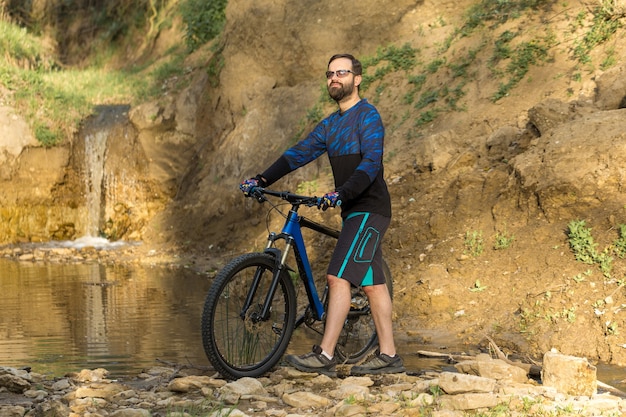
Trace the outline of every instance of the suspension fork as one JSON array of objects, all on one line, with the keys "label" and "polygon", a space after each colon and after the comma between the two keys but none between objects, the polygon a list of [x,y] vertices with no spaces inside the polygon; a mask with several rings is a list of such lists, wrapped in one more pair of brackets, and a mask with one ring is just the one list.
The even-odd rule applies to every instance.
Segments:
[{"label": "suspension fork", "polygon": [[[293,238],[282,233],[278,235],[273,232],[269,235],[267,245],[263,253],[272,254],[275,260],[275,266],[273,276],[260,313],[256,313],[251,317],[254,322],[264,321],[269,319],[272,305],[272,301],[279,283],[281,275],[285,269],[286,261],[289,253],[293,244]],[[262,267],[257,267],[253,281],[240,314],[241,319],[245,318],[247,312],[251,306],[260,284],[265,269]],[[285,247],[283,251],[272,246],[275,241],[281,238],[285,240]]]}]

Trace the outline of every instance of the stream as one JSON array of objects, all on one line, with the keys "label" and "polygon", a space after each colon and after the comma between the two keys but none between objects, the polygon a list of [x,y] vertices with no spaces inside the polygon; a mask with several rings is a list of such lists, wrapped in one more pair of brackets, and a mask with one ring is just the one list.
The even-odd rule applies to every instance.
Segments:
[{"label": "stream", "polygon": [[173,270],[159,267],[146,267],[108,266],[97,264],[41,264],[0,260],[0,365],[15,367],[30,367],[37,372],[58,375],[87,368],[105,368],[115,375],[137,374],[143,368],[159,365],[159,360],[207,366],[208,362],[203,351],[199,328],[203,302],[210,283],[208,278],[182,269]]}]

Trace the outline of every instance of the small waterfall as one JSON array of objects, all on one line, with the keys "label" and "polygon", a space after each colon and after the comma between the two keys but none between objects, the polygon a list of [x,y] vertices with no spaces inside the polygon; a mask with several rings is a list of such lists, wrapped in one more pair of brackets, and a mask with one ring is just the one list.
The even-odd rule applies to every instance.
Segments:
[{"label": "small waterfall", "polygon": [[105,155],[109,133],[108,129],[96,131],[85,136],[85,171],[87,216],[86,223],[86,236],[91,237],[98,237],[100,229],[100,221],[102,217],[102,207]]},{"label": "small waterfall", "polygon": [[112,222],[114,232],[118,206],[123,208],[131,204],[135,195],[135,188],[131,187],[133,178],[127,178],[127,170],[133,171],[133,137],[127,136],[129,105],[104,105],[96,107],[93,115],[85,120],[80,137],[81,141],[77,143],[74,164],[75,171],[81,174],[81,184],[84,188],[84,207],[81,207],[78,231],[83,234],[70,243],[74,247],[90,246],[112,248],[126,243],[118,237],[113,241],[108,241],[112,236],[108,233]]}]

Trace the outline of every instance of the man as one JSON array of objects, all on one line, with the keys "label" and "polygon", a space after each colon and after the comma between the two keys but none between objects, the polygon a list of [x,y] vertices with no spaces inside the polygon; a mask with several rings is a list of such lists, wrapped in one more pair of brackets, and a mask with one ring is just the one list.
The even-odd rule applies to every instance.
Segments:
[{"label": "man", "polygon": [[379,349],[373,358],[359,366],[352,367],[351,374],[357,375],[405,372],[401,357],[396,352],[392,327],[392,303],[383,272],[380,243],[391,219],[390,196],[383,175],[383,151],[384,129],[381,118],[375,107],[359,97],[359,87],[362,81],[362,64],[350,54],[339,54],[330,58],[326,74],[328,94],[339,104],[339,109],[318,124],[306,138],[288,150],[263,173],[242,182],[240,187],[246,196],[257,186],[266,187],[292,171],[307,164],[326,152],[329,157],[335,183],[335,190],[324,195],[321,201],[321,209],[340,206],[343,222],[342,229],[328,269],[329,301],[324,333],[320,346],[314,345],[312,352],[300,356],[288,355],[286,361],[303,372],[315,372],[334,376],[336,361],[333,355],[337,342],[350,309],[351,285],[362,286],[368,298],[379,340]]}]

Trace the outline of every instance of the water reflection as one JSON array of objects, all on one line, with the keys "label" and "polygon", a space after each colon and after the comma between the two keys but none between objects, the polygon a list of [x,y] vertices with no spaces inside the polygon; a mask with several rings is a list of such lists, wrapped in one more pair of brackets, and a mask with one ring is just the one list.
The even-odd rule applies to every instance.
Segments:
[{"label": "water reflection", "polygon": [[136,374],[139,370],[159,364],[157,359],[174,362],[191,363],[204,366],[209,364],[202,349],[199,327],[203,301],[210,283],[208,278],[182,270],[88,264],[30,264],[0,259],[0,365],[17,367],[32,366],[34,371],[57,375],[85,368],[105,367],[114,375]]}]

